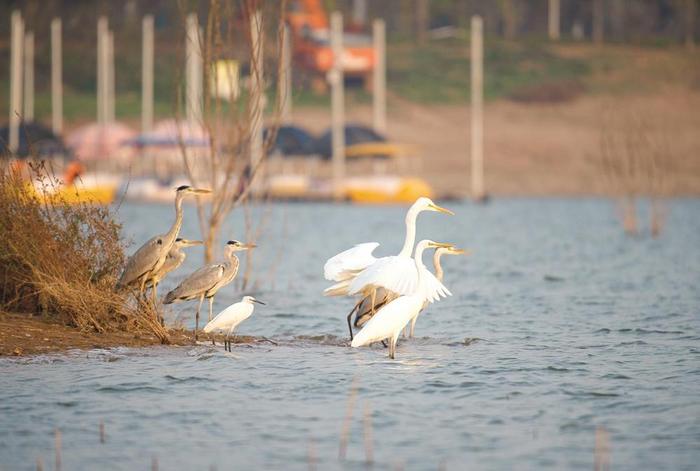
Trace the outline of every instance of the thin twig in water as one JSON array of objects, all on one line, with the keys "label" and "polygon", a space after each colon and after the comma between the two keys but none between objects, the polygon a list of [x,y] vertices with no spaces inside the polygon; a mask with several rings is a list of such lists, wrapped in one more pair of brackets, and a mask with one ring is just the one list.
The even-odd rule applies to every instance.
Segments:
[{"label": "thin twig in water", "polygon": [[309,471],[314,471],[318,468],[316,468],[317,459],[315,445],[314,440],[310,438],[309,441],[307,458],[308,458]]},{"label": "thin twig in water", "polygon": [[55,471],[61,471],[61,433],[59,429],[55,429]]},{"label": "thin twig in water", "polygon": [[366,462],[367,466],[372,466],[373,462],[373,449],[372,426],[371,408],[368,400],[367,402],[366,400],[364,410],[364,416],[363,420],[364,438],[365,452]]},{"label": "thin twig in water", "polygon": [[609,457],[610,453],[609,440],[609,435],[604,426],[597,426],[595,434],[594,468],[595,471],[609,471]]},{"label": "thin twig in water", "polygon": [[352,381],[348,398],[346,413],[341,431],[339,447],[339,459],[344,460],[346,456],[347,447],[353,412],[357,396],[357,376],[355,376]]}]

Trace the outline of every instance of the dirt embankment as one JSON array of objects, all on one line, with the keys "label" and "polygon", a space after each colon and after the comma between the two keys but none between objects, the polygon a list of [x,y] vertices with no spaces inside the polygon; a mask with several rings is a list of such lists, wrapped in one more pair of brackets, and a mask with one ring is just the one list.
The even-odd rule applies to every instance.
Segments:
[{"label": "dirt embankment", "polygon": [[[666,149],[664,157],[667,163],[664,193],[671,195],[700,195],[700,100],[700,92],[677,88],[647,95],[585,95],[568,102],[556,104],[526,104],[503,100],[486,103],[484,113],[484,165],[487,190],[494,195],[558,196],[610,195],[615,192],[600,166],[601,136],[612,114],[634,115],[645,121]],[[395,98],[389,101],[389,120],[387,133],[390,139],[408,146],[413,157],[419,157],[420,165],[409,165],[408,173],[420,174],[431,183],[439,194],[469,195],[470,169],[470,111],[467,105],[418,105]],[[299,109],[294,112],[294,122],[319,133],[325,128],[331,116],[328,109]],[[371,124],[372,111],[370,105],[353,105],[349,103],[346,118],[348,122]]]}]

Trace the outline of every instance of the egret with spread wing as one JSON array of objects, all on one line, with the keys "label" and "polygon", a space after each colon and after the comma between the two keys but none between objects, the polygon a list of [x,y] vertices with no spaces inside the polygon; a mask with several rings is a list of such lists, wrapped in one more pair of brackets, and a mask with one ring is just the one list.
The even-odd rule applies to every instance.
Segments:
[{"label": "egret with spread wing", "polygon": [[[209,194],[212,190],[198,189],[184,185],[177,188],[175,200],[176,216],[175,221],[167,233],[155,236],[142,245],[128,260],[125,268],[117,284],[117,288],[132,286],[139,286],[139,292],[143,294],[146,283],[156,273],[161,269],[177,237],[181,227],[183,218],[182,203],[185,196],[194,195]],[[155,289],[153,295],[155,303]]]},{"label": "egret with spread wing", "polygon": [[[436,211],[452,215],[452,212],[437,205],[430,198],[422,197],[417,199],[408,211],[405,218],[406,232],[403,248],[398,255],[379,258],[374,257],[372,253],[379,244],[375,242],[360,244],[333,257],[327,261],[324,267],[325,279],[337,282],[323,292],[325,296],[361,295],[362,299],[358,302],[348,316],[348,323],[351,339],[353,338],[351,318],[365,298],[370,297],[369,304],[372,310],[376,310],[378,299],[387,301],[395,297],[414,292],[417,284],[417,272],[411,256],[415,241],[417,216],[424,211]],[[381,287],[387,294],[377,292]],[[442,291],[437,296],[445,296]]]},{"label": "egret with spread wing", "polygon": [[422,261],[422,256],[425,249],[431,247],[450,247],[450,244],[439,243],[428,240],[422,240],[416,247],[414,259],[414,267],[418,280],[411,293],[402,295],[384,305],[377,312],[354,338],[351,344],[352,347],[358,347],[389,339],[389,356],[393,359],[395,355],[397,341],[402,329],[420,312],[426,302],[432,302],[440,298],[441,293],[449,295],[449,291],[427,270]]},{"label": "egret with spread wing", "polygon": [[225,309],[206,325],[203,330],[206,334],[215,331],[227,331],[224,343],[225,350],[231,351],[231,342],[230,338],[236,327],[245,320],[251,316],[254,310],[254,302],[265,306],[265,303],[251,296],[244,296],[240,302],[233,304]]},{"label": "egret with spread wing", "polygon": [[[434,250],[433,260],[435,275],[438,281],[443,282],[444,274],[440,260],[443,255],[469,255],[470,252],[454,247],[440,247]],[[416,316],[411,319],[409,336],[410,338],[414,337],[414,331],[415,325],[419,316],[429,304],[426,300],[421,311]]]},{"label": "egret with spread wing", "polygon": [[227,259],[222,263],[210,264],[203,267],[194,272],[185,279],[173,290],[166,294],[164,304],[169,304],[180,301],[185,301],[199,298],[199,302],[196,313],[195,334],[195,341],[197,336],[201,306],[206,297],[209,301],[209,316],[207,320],[211,321],[214,297],[221,288],[233,281],[238,271],[240,261],[234,252],[246,250],[257,247],[253,244],[245,244],[235,240],[227,241],[224,258]]}]

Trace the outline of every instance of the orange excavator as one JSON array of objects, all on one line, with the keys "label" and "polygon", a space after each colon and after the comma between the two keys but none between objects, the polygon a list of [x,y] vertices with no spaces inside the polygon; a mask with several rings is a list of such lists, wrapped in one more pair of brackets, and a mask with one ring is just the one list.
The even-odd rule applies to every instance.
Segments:
[{"label": "orange excavator", "polygon": [[[325,91],[327,87],[326,75],[331,69],[333,65],[333,55],[330,44],[330,33],[328,16],[320,0],[291,0],[288,5],[286,18],[291,30],[295,65],[305,70],[311,74],[313,90]],[[341,57],[344,75],[349,78],[359,79],[363,81],[365,88],[369,89],[372,83],[371,76],[375,63],[374,51],[371,36],[359,33],[345,32],[343,36],[344,51]]]}]

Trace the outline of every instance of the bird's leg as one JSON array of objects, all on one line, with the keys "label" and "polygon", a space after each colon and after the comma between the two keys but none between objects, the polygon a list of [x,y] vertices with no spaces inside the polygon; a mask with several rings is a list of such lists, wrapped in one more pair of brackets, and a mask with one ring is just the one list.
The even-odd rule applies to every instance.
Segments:
[{"label": "bird's leg", "polygon": [[411,320],[410,328],[410,332],[409,337],[412,338],[414,337],[414,331],[415,325],[417,321],[418,315]]},{"label": "bird's leg", "polygon": [[141,282],[139,292],[141,297],[144,297],[146,281],[147,281],[147,277],[145,276],[143,276]]},{"label": "bird's leg", "polygon": [[395,359],[396,345],[398,339],[398,335],[396,335],[390,339],[390,348],[389,355],[391,359]]},{"label": "bird's leg", "polygon": [[360,304],[362,303],[362,298],[354,307],[350,312],[347,317],[347,321],[350,335],[350,339],[352,342],[353,338],[353,334],[352,325],[351,319],[354,312],[359,309]]},{"label": "bird's leg", "polygon": [[376,294],[376,289],[375,287],[372,291],[371,296],[371,308],[372,316],[374,316],[375,312]]},{"label": "bird's leg", "polygon": [[209,316],[208,321],[209,323],[212,319],[213,309],[213,300],[214,302],[213,296],[209,298]]},{"label": "bird's leg", "polygon": [[385,340],[381,340],[381,344],[382,344],[384,348],[387,348],[388,346]]},{"label": "bird's leg", "polygon": [[198,331],[199,321],[201,306],[203,302],[204,298],[204,295],[201,295],[196,313],[196,317],[195,330],[194,334],[195,336],[195,342],[198,338]]}]

